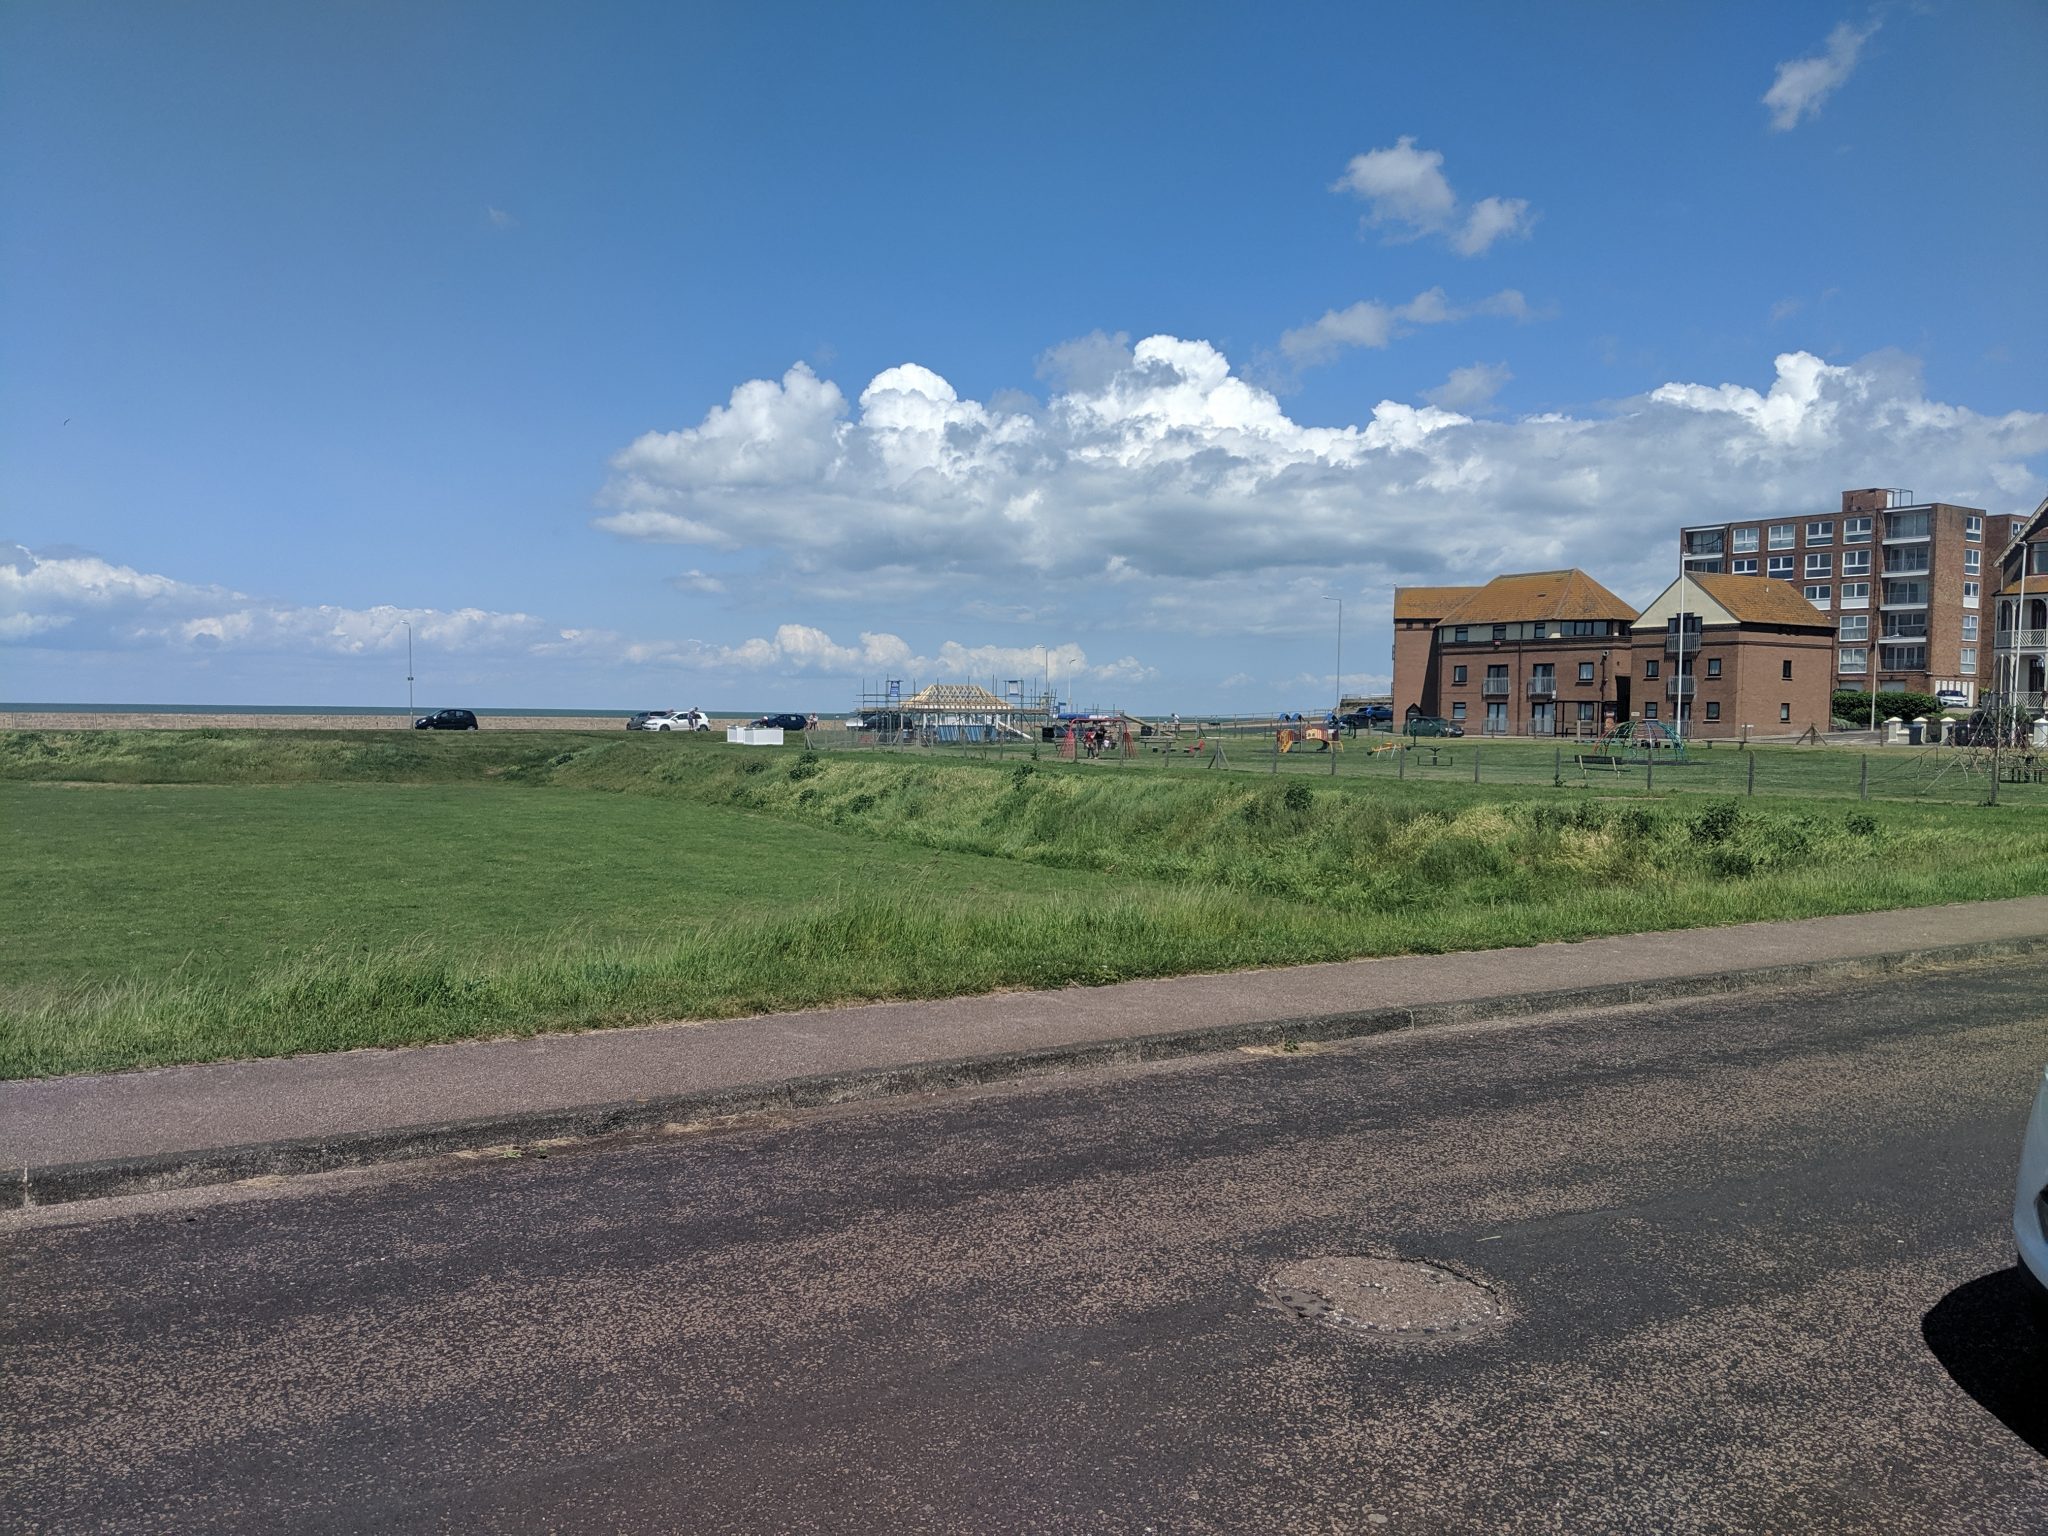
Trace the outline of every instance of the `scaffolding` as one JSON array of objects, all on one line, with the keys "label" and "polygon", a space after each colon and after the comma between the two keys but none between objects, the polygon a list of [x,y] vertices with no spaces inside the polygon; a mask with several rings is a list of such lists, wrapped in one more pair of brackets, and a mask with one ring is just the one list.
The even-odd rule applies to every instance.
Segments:
[{"label": "scaffolding", "polygon": [[975,683],[936,682],[924,685],[912,680],[891,678],[863,686],[852,727],[860,745],[924,746],[1036,741],[1054,713],[1054,700],[1050,690],[1031,679],[991,679],[987,688]]}]

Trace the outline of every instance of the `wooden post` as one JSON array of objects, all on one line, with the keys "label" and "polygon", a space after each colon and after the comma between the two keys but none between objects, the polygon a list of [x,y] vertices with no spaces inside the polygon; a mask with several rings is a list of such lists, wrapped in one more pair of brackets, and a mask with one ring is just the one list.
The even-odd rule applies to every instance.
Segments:
[{"label": "wooden post", "polygon": [[1405,744],[1395,746],[1395,750],[1397,765],[1397,779],[1405,779],[1405,764],[1407,748]]},{"label": "wooden post", "polygon": [[1646,793],[1653,791],[1654,761],[1654,748],[1646,750],[1645,765],[1645,783]]},{"label": "wooden post", "polygon": [[1562,761],[1561,746],[1554,747],[1554,781],[1560,781],[1562,776]]},{"label": "wooden post", "polygon": [[1754,754],[1747,754],[1747,794],[1753,798],[1756,773],[1756,759]]},{"label": "wooden post", "polygon": [[1477,785],[1480,781],[1480,747],[1475,743],[1473,750],[1473,782]]},{"label": "wooden post", "polygon": [[1866,802],[1869,798],[1868,789],[1868,757],[1866,753],[1860,758],[1859,799]]}]

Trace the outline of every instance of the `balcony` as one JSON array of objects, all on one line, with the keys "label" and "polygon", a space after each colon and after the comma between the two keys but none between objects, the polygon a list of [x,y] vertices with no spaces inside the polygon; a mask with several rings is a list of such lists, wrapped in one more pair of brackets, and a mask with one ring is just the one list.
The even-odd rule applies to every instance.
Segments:
[{"label": "balcony", "polygon": [[1702,634],[1698,631],[1686,631],[1683,636],[1676,633],[1666,633],[1663,652],[1667,655],[1678,655],[1682,650],[1684,654],[1695,655],[1699,653],[1702,647]]},{"label": "balcony", "polygon": [[1512,683],[1507,677],[1488,677],[1482,680],[1481,688],[1482,696],[1486,698],[1506,698],[1512,695]]},{"label": "balcony", "polygon": [[1557,693],[1556,677],[1539,675],[1529,679],[1526,686],[1526,696],[1533,700],[1554,699]]},{"label": "balcony", "polygon": [[1677,676],[1667,680],[1665,690],[1667,697],[1675,699],[1680,698],[1691,698],[1695,696],[1697,680],[1691,676]]},{"label": "balcony", "polygon": [[2015,651],[2035,651],[2048,649],[2048,629],[2002,630],[1996,636],[1995,648],[1998,653],[2009,654]]}]

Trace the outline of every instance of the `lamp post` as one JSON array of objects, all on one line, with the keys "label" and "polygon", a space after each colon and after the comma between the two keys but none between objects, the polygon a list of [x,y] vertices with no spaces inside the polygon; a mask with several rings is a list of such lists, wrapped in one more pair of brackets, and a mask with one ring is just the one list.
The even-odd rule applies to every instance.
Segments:
[{"label": "lamp post", "polygon": [[1337,607],[1336,650],[1336,702],[1333,713],[1341,715],[1343,698],[1342,689],[1342,632],[1343,600],[1340,596],[1325,595],[1323,600],[1336,602]]},{"label": "lamp post", "polygon": [[407,639],[408,715],[414,711],[414,677],[412,633],[409,619],[404,621]]}]

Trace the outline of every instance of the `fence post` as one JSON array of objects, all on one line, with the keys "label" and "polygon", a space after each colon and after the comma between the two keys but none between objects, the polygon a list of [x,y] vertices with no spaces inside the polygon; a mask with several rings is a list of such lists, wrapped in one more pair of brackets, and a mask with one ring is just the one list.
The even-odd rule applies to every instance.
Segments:
[{"label": "fence post", "polygon": [[1562,775],[1562,759],[1561,746],[1556,746],[1554,750],[1554,782],[1561,781]]},{"label": "fence post", "polygon": [[1405,779],[1406,745],[1397,745],[1395,751],[1397,766],[1397,779]]},{"label": "fence post", "polygon": [[1747,754],[1747,794],[1753,798],[1756,773],[1756,759],[1755,754]]},{"label": "fence post", "polygon": [[1480,750],[1479,745],[1475,744],[1473,750],[1473,782],[1477,785],[1480,781]]},{"label": "fence post", "polygon": [[1654,748],[1646,751],[1645,762],[1645,783],[1646,793],[1653,791],[1654,765]]},{"label": "fence post", "polygon": [[1277,775],[1278,762],[1280,754],[1280,728],[1276,725],[1273,730],[1272,744],[1271,773]]},{"label": "fence post", "polygon": [[1860,760],[1859,793],[1859,799],[1866,802],[1869,798],[1868,789],[1868,757],[1866,753]]}]

